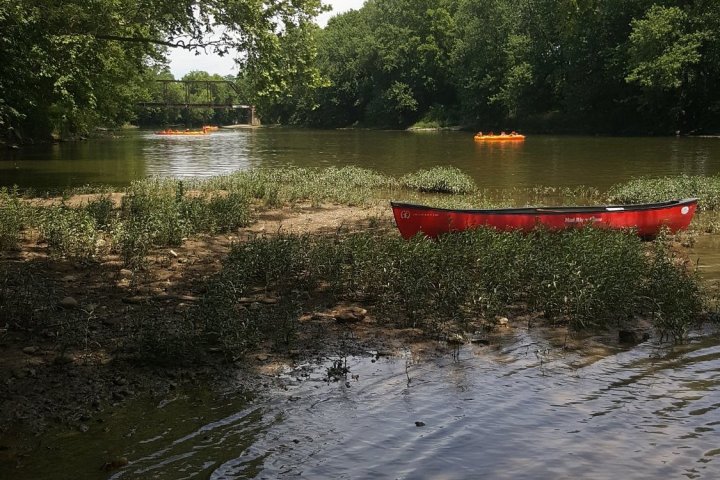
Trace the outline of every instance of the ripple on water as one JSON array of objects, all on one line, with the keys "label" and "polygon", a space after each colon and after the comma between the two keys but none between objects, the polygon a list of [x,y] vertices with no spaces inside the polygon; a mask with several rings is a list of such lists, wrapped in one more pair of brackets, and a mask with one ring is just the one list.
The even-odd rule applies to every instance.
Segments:
[{"label": "ripple on water", "polygon": [[[372,363],[367,359],[350,359],[350,370],[361,377],[348,388],[341,383],[297,385],[290,393],[300,400],[275,406],[283,411],[283,421],[273,425],[271,432],[242,454],[246,459],[266,455],[260,478],[286,478],[297,475],[310,478],[420,478],[424,479],[501,478],[675,478],[686,474],[698,478],[716,478],[720,472],[711,438],[719,401],[717,374],[719,345],[700,342],[679,353],[661,350],[648,344],[609,357],[579,369],[559,368],[557,364],[571,364],[573,358],[558,356],[542,369],[534,354],[509,354],[507,350],[489,356],[484,349],[464,348],[458,362],[447,359],[409,366],[407,373],[405,360],[388,359]],[[280,450],[272,446],[280,439],[295,437],[302,431],[306,436]],[[214,478],[226,478],[219,467]]]},{"label": "ripple on water", "polygon": [[[502,347],[465,346],[456,359],[451,356],[417,363],[410,355],[392,358],[347,357],[350,374],[346,381],[326,382],[325,374],[333,359],[317,365],[306,364],[286,373],[287,387],[250,404],[205,398],[200,402],[178,401],[140,415],[135,437],[120,440],[130,464],[109,477],[116,480],[200,478],[225,479],[269,478],[355,479],[362,478],[441,479],[491,478],[496,479],[575,479],[720,478],[720,450],[717,445],[718,410],[720,406],[720,342],[715,338],[698,339],[682,348],[662,348],[645,343],[629,351],[614,353],[583,367],[578,354],[549,348],[539,340],[522,335]],[[534,342],[535,349],[525,347]]]}]

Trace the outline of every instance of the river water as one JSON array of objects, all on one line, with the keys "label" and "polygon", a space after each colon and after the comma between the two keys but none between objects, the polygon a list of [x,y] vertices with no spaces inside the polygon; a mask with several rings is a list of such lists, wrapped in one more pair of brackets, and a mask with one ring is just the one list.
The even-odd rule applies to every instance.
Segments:
[{"label": "river water", "polygon": [[[102,417],[103,423],[91,423],[89,431],[46,434],[21,470],[0,469],[0,477],[23,479],[287,479],[575,479],[720,478],[720,339],[716,332],[697,332],[686,346],[661,345],[654,339],[629,349],[608,349],[587,339],[582,350],[568,350],[543,332],[516,325],[494,346],[466,345],[456,354],[420,360],[409,355],[332,357],[288,368],[280,379],[282,386],[251,399],[233,391],[214,393],[201,386],[164,399],[141,399]],[[530,137],[523,146],[475,145],[470,134],[345,131],[323,132],[277,129],[259,129],[218,133],[210,137],[160,138],[149,132],[131,132],[122,138],[24,150],[0,162],[1,184],[50,189],[93,183],[123,184],[148,175],[205,176],[260,166],[293,165],[308,166],[359,165],[394,175],[442,164],[459,166],[485,187],[506,187],[587,185],[602,188],[643,175],[720,173],[720,140],[695,138]],[[701,272],[710,279],[720,272],[720,249],[714,239],[700,239]],[[336,382],[327,380],[327,369],[336,358],[347,362],[349,376]],[[103,459],[125,456],[130,464],[113,472],[100,471]]]},{"label": "river water", "polygon": [[53,189],[99,183],[122,186],[133,180],[150,176],[211,176],[248,168],[292,165],[310,167],[358,165],[395,176],[439,165],[455,166],[472,175],[481,187],[573,186],[584,185],[602,189],[635,177],[686,174],[710,175],[720,173],[720,138],[645,138],[529,136],[525,142],[510,144],[476,144],[469,132],[418,132],[349,130],[321,131],[273,128],[218,131],[210,136],[159,136],[150,131],[122,131],[118,137],[82,142],[31,147],[0,153],[0,185]]},{"label": "river water", "polygon": [[[491,479],[586,479],[590,480],[720,478],[720,346],[717,335],[706,332],[682,346],[657,345],[653,340],[627,350],[609,350],[586,339],[583,351],[567,351],[538,332],[518,328],[494,346],[465,345],[457,354],[419,361],[408,354],[391,357],[341,357],[350,371],[346,379],[328,382],[327,371],[333,358],[289,368],[282,377],[284,385],[250,401],[240,394],[213,395],[203,388],[182,392],[161,401],[140,400],[92,425],[87,433],[65,432],[38,440],[41,445],[23,469],[6,472],[14,479],[214,479],[416,479],[420,480]],[[124,456],[131,463],[115,472],[102,472],[103,459]]]}]

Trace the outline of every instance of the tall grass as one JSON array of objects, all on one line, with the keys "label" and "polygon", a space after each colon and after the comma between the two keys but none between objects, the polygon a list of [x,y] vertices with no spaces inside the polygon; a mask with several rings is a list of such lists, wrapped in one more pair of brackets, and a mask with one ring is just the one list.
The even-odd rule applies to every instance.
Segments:
[{"label": "tall grass", "polygon": [[92,313],[81,308],[73,309],[58,308],[58,298],[61,297],[62,290],[57,281],[50,277],[45,269],[37,264],[20,262],[0,265],[0,316],[4,326],[9,326],[11,330],[21,331],[31,335],[54,339],[62,349],[70,347],[87,347],[91,332],[87,327]]},{"label": "tall grass", "polygon": [[272,207],[304,201],[317,205],[323,202],[332,202],[350,205],[364,205],[377,198],[379,192],[386,192],[397,187],[397,180],[368,169],[351,166],[351,167],[315,169],[288,167],[269,169],[264,168],[237,172],[203,181],[197,184],[197,188],[206,191],[225,191],[242,193],[260,201],[266,206]]},{"label": "tall grass", "polygon": [[698,210],[708,211],[720,209],[720,176],[679,175],[671,177],[655,178],[643,178],[637,179],[611,187],[608,192],[608,198],[611,202],[620,203],[650,203],[683,198],[698,197]]},{"label": "tall grass", "polygon": [[[632,234],[588,228],[555,233],[539,230],[526,235],[481,229],[444,236],[434,241],[418,237],[409,241],[372,231],[325,236],[283,235],[256,238],[233,246],[221,272],[211,279],[200,305],[181,318],[147,308],[136,320],[136,341],[145,355],[161,362],[185,353],[194,361],[207,346],[218,346],[232,359],[264,340],[285,349],[295,341],[300,313],[351,303],[362,303],[380,323],[422,328],[430,335],[438,336],[520,311],[556,323],[566,323],[575,328],[603,328],[635,321],[641,315],[652,319],[660,334],[681,342],[704,306],[697,275],[668,246],[665,239],[645,244]],[[246,171],[206,180],[146,179],[128,186],[121,208],[115,208],[109,196],[101,194],[83,206],[71,208],[65,203],[42,207],[31,206],[14,191],[0,190],[0,251],[17,247],[26,228],[35,228],[54,255],[89,263],[101,253],[106,242],[119,253],[126,266],[140,268],[153,247],[177,245],[192,234],[227,232],[251,223],[253,207],[332,202],[356,206],[402,196],[447,206],[490,207],[519,203],[591,203],[605,200],[597,190],[578,187],[570,189],[537,188],[500,193],[482,192],[462,172],[452,169],[425,170],[399,180],[357,167],[318,169],[287,168]],[[719,205],[714,178],[683,177],[671,180],[640,182],[614,187],[610,198],[617,202],[657,201],[673,197],[698,195],[708,211]],[[44,326],[54,307],[32,292],[41,280],[18,272],[0,277],[0,313]],[[80,334],[88,322],[83,311],[62,311],[61,330],[66,337]],[[246,299],[261,294],[273,300],[258,306]]]},{"label": "tall grass", "polygon": [[[297,321],[297,312],[342,302],[360,302],[371,310],[378,321],[421,328],[431,335],[440,335],[465,326],[470,322],[493,322],[495,317],[517,309],[580,329],[626,325],[640,316],[653,318],[658,331],[680,341],[700,314],[699,279],[682,265],[663,241],[643,243],[633,234],[588,228],[555,233],[539,230],[527,235],[483,229],[443,236],[434,242],[418,237],[409,241],[370,233],[315,237],[288,235],[257,239],[234,246],[221,272],[210,283],[207,295],[198,313],[199,323],[205,333],[222,340],[225,349],[235,355],[265,338],[274,330],[267,314],[291,333]],[[239,301],[259,288],[281,299],[269,309],[248,309]]]},{"label": "tall grass", "polygon": [[457,168],[453,167],[435,167],[430,169],[417,171],[404,176],[399,180],[404,187],[422,192],[435,193],[462,194],[470,194],[477,190],[477,186],[471,177]]},{"label": "tall grass", "polygon": [[[81,208],[70,208],[65,205],[31,208],[16,191],[3,190],[0,194],[0,250],[16,248],[28,227],[37,229],[56,255],[87,261],[98,256],[98,244],[110,244],[122,257],[127,265],[139,265],[153,246],[178,245],[191,234],[229,232],[252,222],[251,208],[274,207],[308,202],[315,205],[327,202],[354,205],[373,204],[390,198],[415,200],[441,207],[489,208],[548,203],[567,204],[607,202],[620,203],[648,202],[680,197],[699,196],[702,210],[720,210],[720,177],[683,176],[659,179],[640,179],[613,187],[606,197],[595,189],[583,187],[569,188],[539,187],[496,192],[478,190],[472,178],[456,168],[444,167],[418,171],[397,179],[367,169],[352,167],[318,169],[283,167],[284,168],[248,170],[204,180],[150,179],[134,182],[126,189],[121,208],[116,209],[107,193],[101,194]],[[720,230],[720,220],[707,214],[701,228],[706,231]]]},{"label": "tall grass", "polygon": [[132,182],[123,199],[119,220],[114,229],[114,237],[116,245],[126,265],[138,267],[152,246],[179,246],[187,236],[198,233],[217,233],[230,231],[249,224],[251,220],[248,197],[239,192],[187,192],[184,181],[172,179],[155,179]]},{"label": "tall grass", "polygon": [[87,262],[91,260],[96,256],[100,235],[95,219],[87,210],[71,208],[64,205],[42,208],[37,215],[41,238],[47,242],[51,255]]},{"label": "tall grass", "polygon": [[17,189],[9,190],[5,187],[0,190],[0,251],[12,250],[17,248],[21,239],[22,232],[27,222],[28,209],[20,198]]}]

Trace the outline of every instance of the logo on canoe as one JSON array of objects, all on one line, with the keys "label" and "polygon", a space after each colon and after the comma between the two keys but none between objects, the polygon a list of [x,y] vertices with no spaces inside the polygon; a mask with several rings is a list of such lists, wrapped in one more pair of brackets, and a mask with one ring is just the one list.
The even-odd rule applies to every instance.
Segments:
[{"label": "logo on canoe", "polygon": [[574,224],[591,223],[600,221],[600,218],[593,216],[585,218],[581,217],[565,217],[564,221],[568,224]]},{"label": "logo on canoe", "polygon": [[687,206],[683,206],[681,210],[681,214],[684,215],[688,213],[689,211],[689,207]]},{"label": "logo on canoe", "polygon": [[405,210],[402,210],[400,216],[403,219],[409,219],[410,217],[411,216],[409,211]]}]

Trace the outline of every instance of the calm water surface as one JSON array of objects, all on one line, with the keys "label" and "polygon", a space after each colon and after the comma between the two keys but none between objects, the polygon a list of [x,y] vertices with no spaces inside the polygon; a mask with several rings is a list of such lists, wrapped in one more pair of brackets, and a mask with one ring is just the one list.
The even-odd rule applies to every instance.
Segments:
[{"label": "calm water surface", "polygon": [[[580,479],[720,479],[720,346],[717,337],[705,335],[684,346],[671,348],[647,342],[628,351],[618,351],[599,357],[566,352],[531,331],[519,329],[498,347],[465,346],[458,355],[417,363],[410,357],[348,357],[348,381],[328,382],[325,377],[329,362],[300,365],[284,374],[285,387],[251,402],[233,394],[215,399],[204,390],[180,393],[166,402],[139,402],[92,425],[89,432],[44,437],[40,453],[24,460],[27,466],[3,478],[104,479],[329,479]],[[117,472],[105,473],[98,469],[105,459],[125,455],[131,463]]]},{"label": "calm water surface", "polygon": [[241,169],[290,165],[313,167],[357,165],[396,176],[437,165],[452,165],[470,173],[482,187],[505,187],[589,185],[603,189],[634,177],[680,174],[720,174],[720,138],[629,138],[530,136],[523,144],[477,144],[468,132],[418,132],[342,130],[325,131],[261,128],[218,132],[209,136],[170,137],[154,135],[151,131],[128,131],[115,138],[57,145],[32,147],[0,153],[0,185],[18,185],[23,187],[54,188],[100,183],[125,186],[132,180],[154,175],[183,177],[217,175]]},{"label": "calm water surface", "polygon": [[[518,327],[499,347],[465,346],[458,356],[418,362],[409,357],[348,357],[348,384],[324,380],[330,359],[289,369],[282,378],[286,386],[252,401],[237,394],[212,395],[203,387],[163,400],[138,400],[127,407],[101,415],[103,423],[91,423],[89,431],[45,435],[19,468],[0,462],[0,479],[246,479],[250,478],[367,479],[575,479],[720,478],[720,341],[715,333],[696,337],[689,345],[671,348],[650,341],[626,351],[605,352],[601,357],[559,349],[538,333]],[[612,138],[532,136],[522,145],[476,145],[469,133],[429,133],[346,131],[323,132],[277,129],[219,132],[211,137],[163,138],[148,132],[129,132],[119,139],[25,149],[7,154],[0,164],[0,184],[53,189],[93,183],[120,185],[149,175],[208,176],[261,166],[328,166],[359,165],[397,176],[434,165],[454,165],[471,174],[482,187],[502,187],[591,185],[602,189],[640,175],[720,174],[720,140],[696,138]],[[704,276],[717,279],[720,267],[720,245],[710,237],[703,237],[695,249]],[[131,464],[109,474],[99,469],[105,459],[125,455]]]}]

